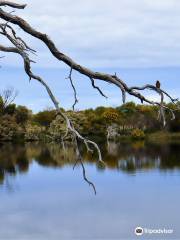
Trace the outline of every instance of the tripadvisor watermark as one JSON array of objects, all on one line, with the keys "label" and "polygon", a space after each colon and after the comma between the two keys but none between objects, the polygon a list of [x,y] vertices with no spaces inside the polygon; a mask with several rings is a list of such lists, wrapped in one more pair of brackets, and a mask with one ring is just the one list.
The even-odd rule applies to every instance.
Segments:
[{"label": "tripadvisor watermark", "polygon": [[148,228],[137,227],[135,230],[135,234],[138,236],[143,236],[141,235],[147,234],[151,235],[154,234],[158,235],[163,234],[173,234],[174,230],[173,229],[163,228],[154,229]]}]

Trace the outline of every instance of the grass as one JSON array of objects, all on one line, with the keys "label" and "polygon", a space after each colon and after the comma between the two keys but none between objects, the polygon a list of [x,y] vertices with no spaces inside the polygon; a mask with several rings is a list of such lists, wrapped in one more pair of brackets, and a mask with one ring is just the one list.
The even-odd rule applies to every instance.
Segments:
[{"label": "grass", "polygon": [[173,132],[161,131],[157,131],[159,132],[152,133],[147,135],[147,140],[151,141],[162,142],[175,140],[173,141],[180,141],[180,132]]}]

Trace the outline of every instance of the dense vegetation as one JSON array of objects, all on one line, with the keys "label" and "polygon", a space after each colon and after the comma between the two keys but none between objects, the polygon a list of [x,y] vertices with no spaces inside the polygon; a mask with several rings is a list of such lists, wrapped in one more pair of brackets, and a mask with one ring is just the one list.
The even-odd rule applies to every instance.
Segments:
[{"label": "dense vegetation", "polygon": [[[91,137],[97,136],[102,137],[116,138],[123,136],[130,136],[134,138],[144,138],[146,134],[158,131],[163,128],[161,122],[157,119],[158,113],[158,107],[146,105],[139,105],[132,102],[129,102],[116,108],[104,107],[99,107],[95,109],[89,109],[75,112],[71,111],[66,112],[68,116],[72,121],[76,128],[84,135]],[[19,106],[11,103],[6,106],[3,101],[2,96],[0,99],[0,141],[25,140],[27,141],[43,139],[52,140],[61,140],[66,131],[66,126],[62,119],[58,116],[56,116],[56,110],[47,110],[34,114],[24,106]],[[167,113],[167,125],[165,129],[170,132],[176,132],[180,131],[180,111],[176,111],[176,118],[174,121],[170,121],[170,117]],[[172,109],[175,106],[171,106]]]}]

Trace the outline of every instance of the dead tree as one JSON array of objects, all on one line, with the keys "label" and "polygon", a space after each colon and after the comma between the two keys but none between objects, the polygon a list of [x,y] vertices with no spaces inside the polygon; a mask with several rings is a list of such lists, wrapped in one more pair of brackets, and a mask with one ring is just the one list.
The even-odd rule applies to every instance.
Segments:
[{"label": "dead tree", "polygon": [[[173,119],[175,118],[174,111],[166,106],[164,102],[164,96],[168,97],[174,105],[178,100],[171,97],[167,92],[160,88],[153,85],[148,84],[142,87],[129,87],[124,80],[123,80],[116,75],[106,74],[108,73],[95,72],[79,64],[58,49],[55,44],[46,34],[42,33],[34,28],[26,21],[20,17],[16,15],[14,15],[14,11],[10,12],[10,13],[4,10],[4,7],[8,6],[14,9],[24,9],[26,6],[26,4],[18,4],[13,1],[6,1],[0,0],[0,34],[6,38],[11,44],[10,46],[5,46],[0,44],[0,51],[7,53],[14,53],[22,57],[24,65],[24,69],[30,80],[33,79],[39,81],[45,88],[56,109],[58,114],[65,120],[67,128],[66,135],[70,132],[73,136],[74,141],[77,149],[77,155],[79,155],[79,159],[81,159],[78,148],[77,140],[84,143],[88,151],[93,151],[92,146],[98,153],[98,161],[103,163],[101,152],[98,146],[95,142],[83,137],[74,127],[72,123],[65,113],[61,111],[60,107],[59,102],[56,98],[52,92],[50,88],[42,78],[34,73],[31,66],[34,62],[31,58],[37,52],[29,46],[23,39],[22,37],[18,36],[16,31],[14,27],[17,26],[21,29],[26,33],[39,40],[45,44],[50,52],[54,57],[68,66],[70,70],[68,78],[69,79],[74,92],[75,101],[73,105],[73,110],[78,101],[77,96],[76,89],[73,83],[72,74],[73,71],[76,71],[80,74],[89,79],[91,83],[93,88],[97,90],[103,97],[106,97],[100,88],[95,85],[96,81],[100,80],[114,85],[118,87],[122,94],[122,100],[125,104],[127,94],[131,95],[143,102],[153,105],[159,106],[159,116],[165,126],[166,122],[165,115],[165,110],[169,111]],[[160,102],[156,102],[149,99],[145,97],[141,92],[147,89],[157,92],[161,97]],[[85,175],[84,172],[84,167],[83,170],[83,175]]]},{"label": "dead tree", "polygon": [[2,100],[2,104],[3,110],[9,105],[13,103],[18,94],[18,92],[13,89],[15,88],[10,87],[8,88],[7,88],[1,92],[0,93],[0,97]]}]

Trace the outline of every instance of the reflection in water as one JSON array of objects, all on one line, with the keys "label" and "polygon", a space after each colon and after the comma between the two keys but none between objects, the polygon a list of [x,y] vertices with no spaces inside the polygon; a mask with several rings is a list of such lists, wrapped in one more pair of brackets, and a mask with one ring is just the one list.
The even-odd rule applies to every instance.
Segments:
[{"label": "reflection in water", "polygon": [[46,144],[39,143],[13,144],[8,143],[0,145],[0,212],[1,216],[0,221],[0,239],[7,240],[57,240],[61,239],[65,240],[76,239],[80,240],[93,239],[104,239],[108,240],[115,239],[124,240],[135,239],[134,230],[137,226],[150,228],[173,229],[174,235],[152,236],[146,236],[142,239],[158,239],[180,239],[179,218],[179,211],[180,193],[179,189],[180,165],[180,144],[176,143],[164,144],[151,144],[146,142],[118,143],[109,143],[101,146],[104,161],[106,162],[106,168],[103,168],[96,163],[97,156],[87,154],[83,147],[81,150],[85,164],[86,171],[88,178],[95,183],[98,193],[96,197],[82,180],[81,168],[77,167],[73,173],[73,166],[76,160],[74,148],[70,145],[64,150],[57,144],[50,143]]},{"label": "reflection in water", "polygon": [[[152,169],[167,170],[180,169],[180,156],[179,145],[178,143],[164,144],[162,145],[146,143],[142,141],[127,143],[123,142],[119,143],[110,142],[105,145],[100,145],[103,153],[103,160],[105,161],[107,169],[111,169],[128,172],[132,173],[138,170],[143,170],[143,171]],[[0,145],[0,184],[3,184],[4,180],[9,178],[7,176],[13,176],[19,173],[24,173],[28,172],[29,167],[33,160],[39,164],[39,165],[48,167],[61,168],[67,165],[71,165],[73,166],[76,161],[76,156],[74,148],[70,145],[65,149],[61,148],[59,144],[52,143],[44,144],[36,143],[16,144],[6,143]],[[81,149],[82,152],[84,152],[83,157],[85,163],[96,164],[96,156],[91,155],[87,153]],[[97,165],[97,168],[102,171],[102,167]]]},{"label": "reflection in water", "polygon": [[145,143],[144,141],[137,141],[139,142],[127,143],[120,143],[118,144],[114,143],[110,143],[107,151],[106,152],[104,157],[108,167],[115,168],[125,171],[130,172],[134,172],[138,170],[158,169],[161,170],[180,169],[180,153],[179,149],[180,143],[160,144]]}]

